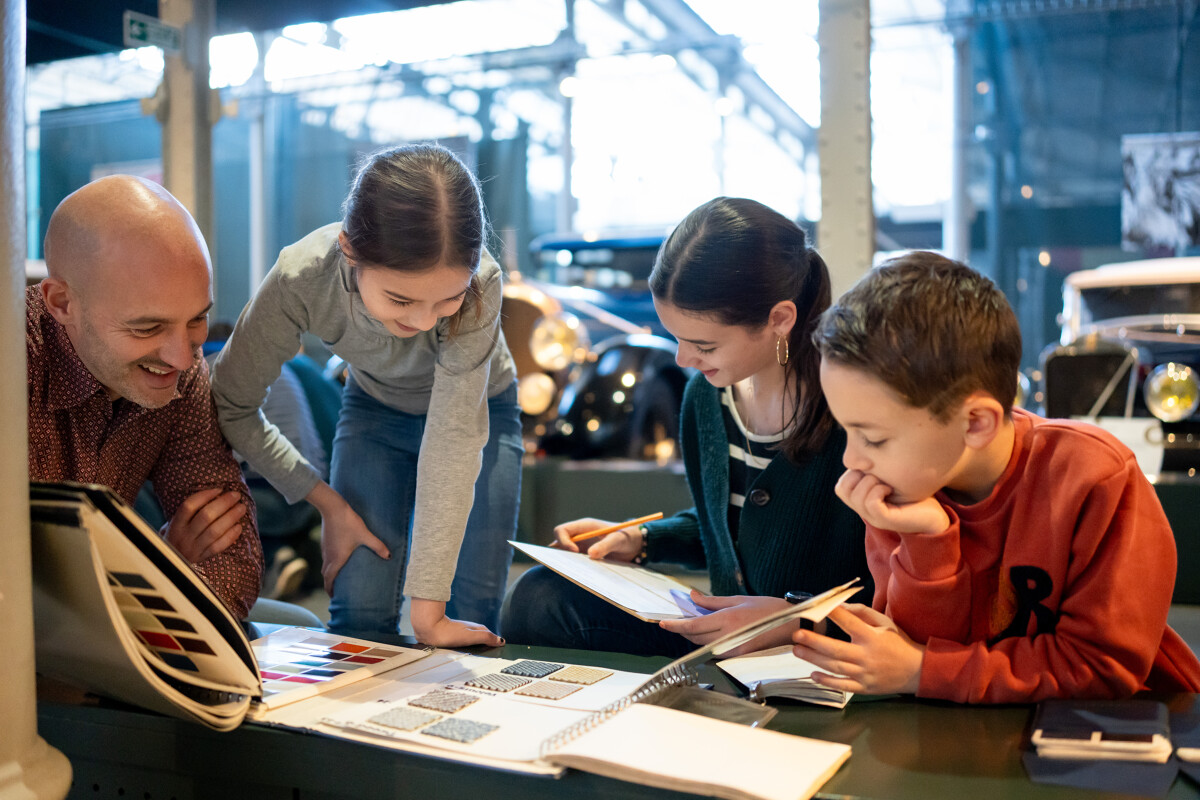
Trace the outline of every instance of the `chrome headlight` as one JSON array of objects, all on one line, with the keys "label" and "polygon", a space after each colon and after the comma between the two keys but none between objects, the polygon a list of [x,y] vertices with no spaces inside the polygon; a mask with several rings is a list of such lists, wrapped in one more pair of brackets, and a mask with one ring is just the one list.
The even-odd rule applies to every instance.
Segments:
[{"label": "chrome headlight", "polygon": [[1188,365],[1172,362],[1156,366],[1147,378],[1143,386],[1143,392],[1148,410],[1156,417],[1165,422],[1177,422],[1191,416],[1200,406],[1200,382],[1195,371]]},{"label": "chrome headlight", "polygon": [[539,416],[549,409],[553,402],[557,391],[557,386],[553,378],[545,373],[538,372],[526,375],[519,379],[517,389],[519,406],[524,413],[533,416]]},{"label": "chrome headlight", "polygon": [[560,371],[581,360],[588,350],[590,345],[589,337],[577,317],[567,312],[546,316],[535,325],[530,336],[531,355],[540,368],[552,372]]},{"label": "chrome headlight", "polygon": [[1018,371],[1016,393],[1014,400],[1014,406],[1021,408],[1026,408],[1026,404],[1030,397],[1031,389],[1031,383],[1029,378],[1025,373]]}]

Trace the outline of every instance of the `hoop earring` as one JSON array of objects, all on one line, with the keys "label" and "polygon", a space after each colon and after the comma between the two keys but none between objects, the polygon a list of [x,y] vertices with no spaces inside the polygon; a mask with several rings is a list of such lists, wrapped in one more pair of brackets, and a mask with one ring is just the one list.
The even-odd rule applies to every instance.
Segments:
[{"label": "hoop earring", "polygon": [[780,366],[786,366],[790,356],[788,340],[784,337],[777,337],[776,346],[776,353],[777,361]]}]

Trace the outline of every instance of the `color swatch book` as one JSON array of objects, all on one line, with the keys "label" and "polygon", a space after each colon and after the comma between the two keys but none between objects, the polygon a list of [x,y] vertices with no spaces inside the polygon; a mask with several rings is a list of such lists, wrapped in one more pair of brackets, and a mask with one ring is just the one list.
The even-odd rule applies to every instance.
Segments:
[{"label": "color swatch book", "polygon": [[[774,709],[696,688],[696,667],[714,653],[730,649],[778,625],[803,617],[819,620],[858,589],[848,584],[786,609],[697,650],[650,675],[552,661],[498,659],[443,650],[358,681],[270,711],[257,718],[261,723],[305,730],[364,743],[517,772],[556,775],[568,766],[630,781],[736,799],[802,800],[812,795],[850,754],[849,746],[787,735],[755,727],[770,718]],[[258,639],[254,647],[264,653],[272,647]],[[697,742],[703,742],[703,758],[697,756]]]},{"label": "color swatch book", "polygon": [[251,642],[262,679],[262,697],[252,704],[247,716],[252,719],[262,718],[274,709],[347,685],[419,660],[433,652],[433,648],[411,648],[381,644],[306,628],[288,627]]},{"label": "color swatch book", "polygon": [[62,483],[30,484],[36,665],[39,672],[92,692],[163,713],[195,720],[222,731],[236,727],[262,689],[255,660],[241,626],[189,564],[117,496],[105,487]]}]

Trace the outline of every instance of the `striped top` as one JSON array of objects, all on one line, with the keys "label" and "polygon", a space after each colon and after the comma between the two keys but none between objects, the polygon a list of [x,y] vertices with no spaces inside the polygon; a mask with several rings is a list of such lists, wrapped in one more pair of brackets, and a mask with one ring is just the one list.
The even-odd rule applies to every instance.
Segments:
[{"label": "striped top", "polygon": [[725,387],[719,394],[729,453],[729,482],[730,490],[728,512],[729,529],[733,540],[737,541],[741,510],[758,477],[780,451],[779,446],[783,438],[782,432],[768,435],[760,435],[749,432],[739,414],[734,400],[732,387]]}]

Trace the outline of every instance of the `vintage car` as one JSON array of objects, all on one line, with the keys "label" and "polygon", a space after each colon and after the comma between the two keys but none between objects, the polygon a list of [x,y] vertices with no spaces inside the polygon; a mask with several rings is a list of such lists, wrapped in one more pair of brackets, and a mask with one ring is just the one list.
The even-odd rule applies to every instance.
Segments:
[{"label": "vintage car", "polygon": [[1144,471],[1151,476],[1195,476],[1200,460],[1200,257],[1179,257],[1112,264],[1068,274],[1064,284],[1060,342],[1043,351],[1041,367],[1044,410],[1047,416],[1088,418],[1113,431],[1134,450]]},{"label": "vintage car", "polygon": [[519,400],[525,422],[527,451],[578,458],[620,457],[666,461],[675,456],[678,431],[678,413],[688,374],[675,363],[676,343],[662,334],[646,282],[662,235],[652,236],[601,237],[565,235],[538,238],[533,244],[536,278],[510,271],[505,284],[503,314],[505,336],[517,364]]},{"label": "vintage car", "polygon": [[[504,292],[502,325],[518,371],[518,397],[524,419],[528,451],[579,458],[620,457],[666,461],[675,456],[678,431],[678,414],[687,373],[675,363],[676,343],[613,315],[604,315],[603,325],[622,330],[592,346],[588,329],[573,311],[571,289],[544,284],[510,273]],[[587,303],[581,313],[595,313],[595,307]]]}]

